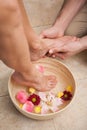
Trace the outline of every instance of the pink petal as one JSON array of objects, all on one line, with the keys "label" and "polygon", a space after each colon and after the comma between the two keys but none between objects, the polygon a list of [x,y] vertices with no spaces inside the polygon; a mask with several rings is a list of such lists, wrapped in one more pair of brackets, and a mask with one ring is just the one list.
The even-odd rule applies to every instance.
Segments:
[{"label": "pink petal", "polygon": [[38,92],[39,97],[40,95],[41,100],[46,102],[47,101],[46,94],[45,92]]},{"label": "pink petal", "polygon": [[44,73],[44,67],[40,65],[38,66],[36,66],[38,70],[42,73]]},{"label": "pink petal", "polygon": [[28,101],[23,105],[22,109],[28,112],[33,112],[34,106],[32,102]]},{"label": "pink petal", "polygon": [[16,99],[21,103],[25,103],[26,102],[28,97],[27,96],[26,92],[24,91],[19,91],[16,96]]}]

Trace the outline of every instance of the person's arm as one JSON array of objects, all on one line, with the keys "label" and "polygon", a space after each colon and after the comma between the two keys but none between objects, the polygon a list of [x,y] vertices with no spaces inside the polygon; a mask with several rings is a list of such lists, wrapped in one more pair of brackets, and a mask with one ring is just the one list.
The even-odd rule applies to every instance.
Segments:
[{"label": "person's arm", "polygon": [[86,0],[65,0],[64,5],[62,8],[62,10],[61,10],[59,15],[57,19],[56,20],[55,24],[53,25],[57,27],[58,26],[59,28],[59,24],[64,31],[65,31],[71,22],[72,20],[77,14],[84,5],[86,2]]},{"label": "person's arm", "polygon": [[63,36],[67,28],[71,22],[72,20],[77,14],[84,5],[86,2],[86,0],[65,0],[65,2],[61,10],[60,11],[60,12],[57,18],[52,27],[43,31],[42,32],[40,36],[43,38],[57,38]]},{"label": "person's arm", "polygon": [[29,48],[23,26],[22,19],[19,7],[18,8],[18,4],[16,0],[8,0],[0,2],[0,60],[1,60],[9,67],[15,70],[15,71],[11,77],[12,80],[16,82],[15,83],[25,86],[33,87],[38,90],[42,91],[46,91],[51,89],[55,87],[57,81],[55,76],[47,75],[47,76],[40,72],[40,68],[36,68],[36,64],[32,64],[34,63],[31,61]]}]

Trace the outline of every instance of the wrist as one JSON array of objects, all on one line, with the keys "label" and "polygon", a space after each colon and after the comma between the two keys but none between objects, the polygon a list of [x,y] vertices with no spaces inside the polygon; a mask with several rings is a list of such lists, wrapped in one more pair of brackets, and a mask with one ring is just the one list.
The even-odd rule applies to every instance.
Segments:
[{"label": "wrist", "polygon": [[66,30],[68,26],[68,20],[64,20],[63,17],[59,16],[57,20],[55,21],[54,26],[55,27],[57,27],[59,29],[60,28],[63,34],[64,34],[64,33]]}]

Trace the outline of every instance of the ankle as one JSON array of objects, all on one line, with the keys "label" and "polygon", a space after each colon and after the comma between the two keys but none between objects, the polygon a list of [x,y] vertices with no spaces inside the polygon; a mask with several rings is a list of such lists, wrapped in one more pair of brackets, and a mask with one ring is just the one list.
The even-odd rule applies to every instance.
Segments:
[{"label": "ankle", "polygon": [[42,48],[41,41],[42,43],[41,39],[37,38],[35,40],[34,38],[31,42],[30,44],[29,42],[30,48],[31,49],[34,51],[40,50]]},{"label": "ankle", "polygon": [[18,72],[24,79],[28,80],[32,75],[33,71],[32,67],[28,67],[30,68],[24,71]]}]

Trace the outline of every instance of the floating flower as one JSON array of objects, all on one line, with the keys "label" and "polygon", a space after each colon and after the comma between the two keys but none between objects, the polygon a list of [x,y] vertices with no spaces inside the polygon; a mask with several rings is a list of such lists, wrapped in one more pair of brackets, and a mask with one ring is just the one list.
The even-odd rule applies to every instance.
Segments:
[{"label": "floating flower", "polygon": [[44,102],[41,102],[41,108],[42,106],[41,110],[41,114],[45,114],[48,113],[49,109],[48,105]]},{"label": "floating flower", "polygon": [[60,98],[63,96],[63,92],[58,92],[57,97]]},{"label": "floating flower", "polygon": [[40,65],[35,67],[42,73],[44,73],[44,67]]},{"label": "floating flower", "polygon": [[50,106],[52,106],[52,102],[51,101],[47,101],[46,104]]},{"label": "floating flower", "polygon": [[52,93],[50,91],[47,95],[47,101],[51,102],[55,97],[56,96]]},{"label": "floating flower", "polygon": [[35,106],[34,108],[34,112],[38,114],[41,113],[41,106]]},{"label": "floating flower", "polygon": [[23,106],[23,104],[19,104],[19,107],[22,108]]},{"label": "floating flower", "polygon": [[39,97],[40,95],[41,100],[46,102],[47,101],[46,94],[45,92],[38,92]]},{"label": "floating flower", "polygon": [[53,113],[54,112],[58,111],[59,108],[58,107],[64,103],[62,102],[61,98],[59,98],[55,97],[52,101],[52,106],[51,104],[50,109]]},{"label": "floating flower", "polygon": [[39,105],[40,101],[41,100],[39,96],[35,94],[33,94],[29,96],[28,101],[30,101],[35,105]]},{"label": "floating flower", "polygon": [[71,92],[72,92],[72,86],[67,86],[66,91]]},{"label": "floating flower", "polygon": [[72,94],[70,92],[66,91],[65,92],[64,90],[63,95],[61,98],[66,101],[69,100],[71,100],[72,96]]},{"label": "floating flower", "polygon": [[34,106],[32,102],[28,101],[25,101],[27,102],[23,105],[22,109],[28,112],[33,112],[34,108]]},{"label": "floating flower", "polygon": [[60,105],[63,104],[63,103],[61,98],[57,98],[54,94],[49,92],[46,97],[47,99],[45,103],[45,101],[41,101],[41,108],[42,106],[41,110],[41,114],[45,114],[50,112],[54,112],[58,111]]},{"label": "floating flower", "polygon": [[28,97],[27,98],[27,93],[24,91],[19,91],[16,96],[16,98],[21,104],[22,102],[22,104],[26,102]]},{"label": "floating flower", "polygon": [[36,90],[33,88],[29,88],[29,93],[35,93]]}]

